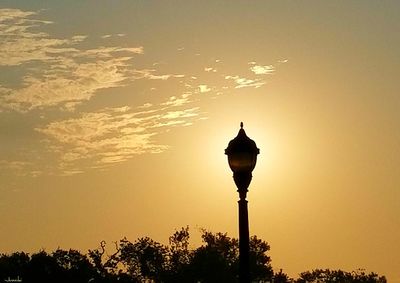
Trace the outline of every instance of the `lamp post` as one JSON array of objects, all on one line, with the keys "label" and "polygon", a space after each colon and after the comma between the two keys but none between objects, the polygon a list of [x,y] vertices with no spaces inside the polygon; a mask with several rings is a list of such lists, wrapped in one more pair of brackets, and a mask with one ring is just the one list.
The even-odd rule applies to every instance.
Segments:
[{"label": "lamp post", "polygon": [[249,235],[248,210],[246,197],[249,185],[252,178],[252,172],[255,167],[259,150],[254,141],[248,138],[243,128],[243,122],[241,122],[240,127],[241,127],[237,136],[229,142],[227,149],[225,149],[225,153],[228,157],[228,162],[230,167],[233,172],[233,179],[238,189],[239,197],[238,205],[239,207],[239,283],[250,283],[249,254]]}]

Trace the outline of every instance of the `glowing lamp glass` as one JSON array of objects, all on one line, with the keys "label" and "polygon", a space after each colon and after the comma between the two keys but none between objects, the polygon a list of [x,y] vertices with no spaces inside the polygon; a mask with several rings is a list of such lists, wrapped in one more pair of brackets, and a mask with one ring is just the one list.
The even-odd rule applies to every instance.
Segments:
[{"label": "glowing lamp glass", "polygon": [[258,156],[250,152],[236,152],[238,153],[233,153],[229,155],[228,156],[228,162],[231,169],[234,173],[245,172],[252,172],[255,167],[256,163],[256,157]]},{"label": "glowing lamp glass", "polygon": [[230,141],[228,147],[225,151],[225,153],[228,157],[228,162],[231,169],[234,173],[251,173],[255,167],[257,159],[257,155],[259,154],[259,150],[256,145],[254,141],[248,138],[243,128],[243,124],[241,122],[241,128],[238,134],[234,139]]}]

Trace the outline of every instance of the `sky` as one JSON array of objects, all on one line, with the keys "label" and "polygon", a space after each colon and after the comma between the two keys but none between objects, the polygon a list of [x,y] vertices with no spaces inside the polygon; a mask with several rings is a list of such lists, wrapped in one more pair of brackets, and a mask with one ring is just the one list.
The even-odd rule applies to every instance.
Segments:
[{"label": "sky", "polygon": [[237,237],[237,194],[224,150],[237,133],[242,120],[247,134],[261,149],[248,193],[250,232],[271,244],[272,265],[294,277],[300,272],[317,268],[352,270],[362,268],[387,276],[389,282],[400,283],[400,97],[399,93],[400,43],[400,1],[331,1],[176,1],[93,1],[2,1],[0,8],[0,252],[51,250],[58,248],[86,250],[96,248],[102,239],[110,243],[126,237],[132,241],[145,235],[167,245],[169,234],[189,224],[193,246],[200,245],[199,229],[203,228]]}]

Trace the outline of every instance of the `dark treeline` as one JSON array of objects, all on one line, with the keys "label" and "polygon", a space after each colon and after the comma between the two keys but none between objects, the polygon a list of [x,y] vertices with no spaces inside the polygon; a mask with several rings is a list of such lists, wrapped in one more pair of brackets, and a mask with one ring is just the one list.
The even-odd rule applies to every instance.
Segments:
[{"label": "dark treeline", "polygon": [[[203,244],[194,250],[189,247],[189,229],[186,227],[174,233],[169,239],[169,245],[163,245],[147,237],[137,239],[134,243],[124,239],[115,243],[114,252],[108,255],[105,242],[101,242],[99,249],[89,250],[87,254],[83,254],[76,250],[66,250],[58,249],[51,253],[43,251],[30,255],[24,252],[16,252],[10,255],[4,254],[0,255],[0,282],[27,282],[75,283],[152,282],[228,282],[238,282],[238,240],[230,237],[223,233],[213,233],[203,230],[202,235]],[[386,282],[385,277],[372,273],[366,273],[361,270],[350,272],[346,272],[339,270],[319,269],[301,273],[297,279],[291,279],[281,270],[275,273],[271,266],[271,260],[267,253],[270,248],[266,242],[254,236],[250,240],[251,273],[252,282],[266,282],[285,283],[289,282],[302,283],[322,282],[359,283],[381,283]]]}]

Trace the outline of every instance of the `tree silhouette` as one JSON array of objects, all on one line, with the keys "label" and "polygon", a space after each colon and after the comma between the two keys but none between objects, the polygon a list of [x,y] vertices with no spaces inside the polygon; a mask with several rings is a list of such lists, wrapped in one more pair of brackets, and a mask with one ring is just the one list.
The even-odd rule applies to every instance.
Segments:
[{"label": "tree silhouette", "polygon": [[26,271],[24,281],[27,282],[43,282],[47,283],[56,282],[63,282],[62,271],[62,267],[58,265],[56,259],[52,256],[43,250],[39,252],[32,255]]},{"label": "tree silhouette", "polygon": [[[16,252],[10,255],[0,254],[0,282],[10,279],[22,278],[23,282],[92,283],[137,283],[141,282],[170,283],[174,282],[191,283],[211,283],[215,282],[232,283],[238,282],[239,247],[237,239],[229,237],[226,233],[214,233],[202,229],[202,243],[200,247],[193,249],[189,248],[190,235],[188,226],[176,231],[169,238],[169,245],[164,245],[155,241],[148,237],[139,238],[132,243],[125,238],[115,243],[115,251],[110,255],[106,253],[106,243],[102,240],[98,249],[89,250],[87,255],[73,249],[67,250],[58,249],[50,254],[42,250],[31,255],[23,252]],[[332,283],[386,283],[386,278],[375,273],[367,273],[363,270],[348,272],[338,270],[318,269],[301,273],[298,279],[291,279],[281,270],[274,274],[271,264],[271,260],[268,254],[270,248],[269,244],[253,235],[250,239],[250,269],[252,282],[260,282],[289,283]]]},{"label": "tree silhouette", "polygon": [[189,268],[192,279],[193,277],[193,282],[233,282],[237,281],[238,251],[238,241],[229,237],[225,234],[219,233],[214,234],[204,230],[202,237],[204,244],[193,252],[191,263]]},{"label": "tree silhouette", "polygon": [[71,249],[68,251],[58,249],[52,253],[53,258],[61,270],[59,271],[62,276],[62,280],[57,282],[88,282],[92,278],[94,278],[96,273],[94,268],[87,257],[87,256],[81,254],[79,251]]},{"label": "tree silhouette", "polygon": [[288,283],[293,282],[289,277],[287,274],[283,273],[282,269],[281,268],[279,272],[274,274],[274,283]]},{"label": "tree silhouette", "polygon": [[120,252],[119,257],[120,261],[126,268],[129,275],[141,282],[147,280],[155,282],[163,282],[167,267],[167,248],[161,244],[156,242],[146,236],[145,238],[138,239],[134,244],[125,239],[120,241]]},{"label": "tree silhouette", "polygon": [[167,275],[166,282],[190,282],[190,275],[189,268],[192,261],[193,252],[189,248],[189,241],[190,237],[189,232],[189,226],[182,228],[169,237],[168,264],[168,269],[169,271]]},{"label": "tree silhouette", "polygon": [[368,274],[363,270],[360,269],[352,272],[346,272],[341,270],[318,269],[301,273],[299,279],[296,280],[296,283],[315,283],[324,282],[329,283],[333,282],[350,283],[385,283],[387,282],[385,277],[372,272]]},{"label": "tree silhouette", "polygon": [[23,252],[16,252],[10,255],[6,255],[4,254],[0,255],[0,279],[7,279],[8,277],[13,278],[17,278],[19,275],[20,277],[24,276],[30,261],[30,258],[28,254]]}]

